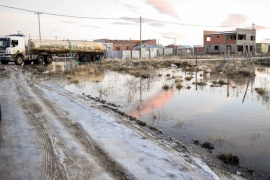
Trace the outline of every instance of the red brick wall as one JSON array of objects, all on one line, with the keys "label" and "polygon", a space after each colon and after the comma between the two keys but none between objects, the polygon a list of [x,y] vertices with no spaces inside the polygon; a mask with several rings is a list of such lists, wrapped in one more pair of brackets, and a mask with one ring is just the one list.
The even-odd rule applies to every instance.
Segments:
[{"label": "red brick wall", "polygon": [[[113,49],[114,51],[121,50],[119,51],[126,50],[130,50],[135,46],[141,45],[140,44],[140,40],[114,40],[106,39],[105,42],[108,43],[113,43]],[[147,44],[156,45],[156,39],[151,39],[153,40],[142,40],[142,44]]]},{"label": "red brick wall", "polygon": [[[204,45],[219,44],[235,44],[236,42],[236,40],[232,40],[226,39],[226,35],[224,34],[204,34]],[[207,40],[210,36],[210,41],[207,41]]]}]

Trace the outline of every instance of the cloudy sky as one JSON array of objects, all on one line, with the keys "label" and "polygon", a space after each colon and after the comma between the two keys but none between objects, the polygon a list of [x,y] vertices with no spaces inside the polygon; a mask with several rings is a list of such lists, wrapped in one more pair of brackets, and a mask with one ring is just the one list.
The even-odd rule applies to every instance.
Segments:
[{"label": "cloudy sky", "polygon": [[136,0],[131,1],[123,0],[78,0],[74,1],[68,0],[45,0],[41,1],[29,0],[0,0],[0,36],[20,32],[31,38],[39,38],[38,15],[33,12],[41,12],[40,18],[41,32],[42,39],[67,39],[90,40],[106,38],[113,39],[140,39],[140,16],[142,19],[142,39],[156,39],[161,44],[166,45],[175,43],[185,45],[203,45],[203,30],[222,31],[233,30],[237,28],[252,28],[253,22],[257,31],[257,42],[270,42],[270,26],[269,15],[270,0],[264,0],[182,0]]}]

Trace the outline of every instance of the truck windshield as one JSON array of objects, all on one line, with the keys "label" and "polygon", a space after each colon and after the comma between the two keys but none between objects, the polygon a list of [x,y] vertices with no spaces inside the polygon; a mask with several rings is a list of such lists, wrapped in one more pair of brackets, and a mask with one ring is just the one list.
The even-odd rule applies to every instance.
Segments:
[{"label": "truck windshield", "polygon": [[6,38],[0,38],[0,48],[5,48],[10,47],[10,40]]}]

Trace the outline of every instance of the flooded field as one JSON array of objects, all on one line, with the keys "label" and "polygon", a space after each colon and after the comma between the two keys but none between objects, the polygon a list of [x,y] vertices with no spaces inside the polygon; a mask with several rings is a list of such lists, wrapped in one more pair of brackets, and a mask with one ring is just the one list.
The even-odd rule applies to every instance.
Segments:
[{"label": "flooded field", "polygon": [[[120,110],[148,124],[157,128],[163,132],[163,136],[167,136],[178,140],[185,143],[193,152],[206,156],[210,164],[216,164],[230,170],[235,173],[241,173],[248,177],[252,177],[256,179],[268,179],[270,176],[270,105],[269,101],[270,95],[270,67],[255,67],[255,76],[240,74],[229,76],[221,72],[213,72],[212,70],[205,68],[200,71],[191,71],[187,68],[179,68],[173,63],[171,67],[148,70],[145,75],[133,73],[134,74],[113,71],[106,68],[95,66],[78,74],[68,75],[67,79],[69,79],[64,87],[69,91],[75,93],[89,95],[106,101],[118,105]],[[224,158],[224,155],[230,155],[236,159],[236,162],[229,159]],[[225,164],[217,158],[218,154],[224,160]]]}]

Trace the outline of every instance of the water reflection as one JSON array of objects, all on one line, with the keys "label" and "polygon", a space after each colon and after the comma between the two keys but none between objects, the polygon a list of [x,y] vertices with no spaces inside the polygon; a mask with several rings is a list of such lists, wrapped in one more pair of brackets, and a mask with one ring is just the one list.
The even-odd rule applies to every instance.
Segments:
[{"label": "water reflection", "polygon": [[[269,92],[270,86],[270,72],[269,68],[261,69],[258,67],[255,72],[257,76],[250,76],[238,75],[230,77],[218,72],[207,72],[203,71],[193,72],[188,72],[181,69],[161,69],[151,72],[149,78],[136,77],[131,75],[119,73],[107,70],[103,70],[96,67],[93,74],[89,74],[90,71],[85,70],[86,74],[72,74],[80,79],[80,83],[76,84],[69,84],[65,86],[66,89],[75,93],[79,93],[83,92],[92,96],[103,98],[108,101],[122,106],[121,110],[160,129],[167,135],[188,143],[194,138],[203,141],[207,140],[211,142],[216,146],[212,153],[218,153],[222,151],[226,151],[240,156],[242,162],[247,162],[261,170],[270,169],[270,151],[269,153],[270,146],[269,142],[270,134]],[[264,89],[266,93],[261,95],[254,90],[259,87]],[[183,87],[177,90],[175,82],[177,78]],[[162,88],[165,83],[170,87],[167,91]],[[189,81],[185,77],[193,77]],[[187,139],[182,139],[185,134]]]}]

